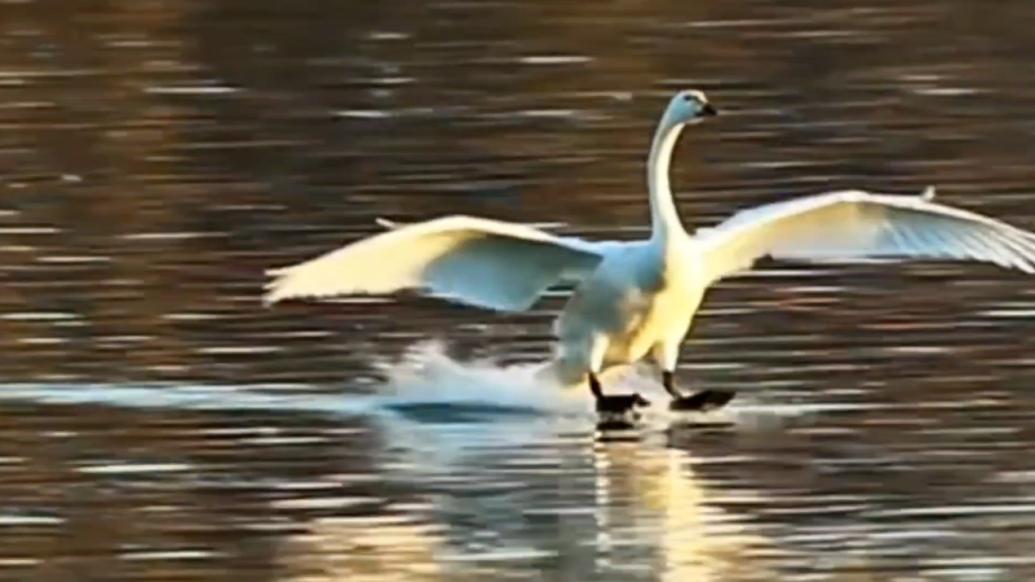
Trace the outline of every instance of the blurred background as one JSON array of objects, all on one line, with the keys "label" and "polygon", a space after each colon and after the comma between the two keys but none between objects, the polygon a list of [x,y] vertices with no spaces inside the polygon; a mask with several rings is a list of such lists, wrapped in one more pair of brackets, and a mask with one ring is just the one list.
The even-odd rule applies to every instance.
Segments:
[{"label": "blurred background", "polygon": [[559,232],[614,238],[639,237],[647,224],[644,164],[653,127],[673,90],[703,88],[723,115],[688,129],[677,151],[672,182],[686,223],[707,226],[746,206],[839,188],[911,193],[935,184],[941,200],[1035,230],[1035,5],[1027,0],[874,0],[864,3],[806,0],[553,2],[539,1],[9,0],[0,4],[0,542],[0,580],[387,580],[391,579],[1026,580],[1035,576],[1034,424],[1035,279],[989,266],[947,263],[810,267],[773,265],[717,286],[698,318],[679,370],[684,385],[740,389],[739,407],[790,411],[774,423],[742,423],[601,442],[590,424],[535,417],[487,422],[378,422],[336,406],[351,396],[379,393],[389,364],[427,339],[440,338],[454,356],[512,363],[545,359],[558,297],[521,316],[492,314],[408,295],[382,300],[260,306],[262,273],[376,231],[376,216],[409,222],[452,212],[547,224]]}]

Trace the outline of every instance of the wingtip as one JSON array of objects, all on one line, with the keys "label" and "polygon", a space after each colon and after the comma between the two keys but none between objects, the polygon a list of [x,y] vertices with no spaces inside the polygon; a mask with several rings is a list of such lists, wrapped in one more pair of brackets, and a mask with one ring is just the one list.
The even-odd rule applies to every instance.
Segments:
[{"label": "wingtip", "polygon": [[291,267],[282,267],[278,268],[265,269],[264,274],[271,279],[263,283],[263,292],[261,300],[264,307],[268,308],[278,302],[283,298],[282,293],[282,283],[284,275],[289,271]]},{"label": "wingtip", "polygon": [[936,188],[932,185],[928,185],[921,194],[921,198],[926,201],[931,201],[935,199],[936,193]]}]

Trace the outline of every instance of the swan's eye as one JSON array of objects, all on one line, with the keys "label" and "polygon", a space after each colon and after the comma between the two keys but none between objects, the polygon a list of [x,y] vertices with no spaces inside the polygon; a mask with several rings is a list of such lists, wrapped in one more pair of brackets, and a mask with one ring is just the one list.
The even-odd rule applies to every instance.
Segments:
[{"label": "swan's eye", "polygon": [[703,107],[704,103],[700,98],[695,95],[689,94],[683,96],[684,103],[695,105],[698,107]]}]

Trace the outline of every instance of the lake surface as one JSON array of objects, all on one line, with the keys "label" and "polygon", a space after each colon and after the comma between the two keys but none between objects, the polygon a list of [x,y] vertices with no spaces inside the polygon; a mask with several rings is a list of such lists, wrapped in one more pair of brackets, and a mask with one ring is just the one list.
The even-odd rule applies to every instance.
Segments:
[{"label": "lake surface", "polygon": [[[1035,229],[1035,5],[1027,0],[872,1],[862,4],[816,0],[585,2],[220,1],[56,2],[25,0],[0,4],[0,555],[1,580],[612,580],[993,581],[1035,579],[1035,278],[983,265],[936,263],[804,266],[763,263],[757,273],[723,282],[711,293],[684,350],[678,377],[685,387],[736,389],[741,395],[722,413],[686,420],[653,413],[634,433],[598,434],[586,398],[538,393],[533,369],[550,354],[549,325],[564,297],[551,297],[529,313],[503,316],[416,297],[260,306],[262,273],[376,231],[376,216],[407,222],[457,212],[547,225],[558,232],[619,239],[642,235],[647,221],[643,165],[654,124],[673,90],[705,89],[723,115],[688,130],[675,156],[673,182],[685,221],[706,226],[745,206],[844,187],[909,194],[935,184],[943,201]],[[619,381],[654,388],[648,369]]]}]

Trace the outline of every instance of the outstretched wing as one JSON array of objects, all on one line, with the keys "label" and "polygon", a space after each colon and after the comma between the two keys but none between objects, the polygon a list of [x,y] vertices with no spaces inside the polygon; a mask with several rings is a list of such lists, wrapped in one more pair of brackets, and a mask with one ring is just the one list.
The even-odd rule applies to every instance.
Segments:
[{"label": "outstretched wing", "polygon": [[591,243],[554,236],[531,227],[499,221],[463,216],[451,216],[416,224],[402,225],[391,224],[392,230],[356,242],[306,262],[266,272],[274,278],[266,285],[265,300],[267,304],[294,297],[321,297],[352,294],[383,294],[407,288],[420,288],[469,304],[493,309],[517,311],[527,309],[548,288],[564,280],[579,280],[596,268],[602,256]]},{"label": "outstretched wing", "polygon": [[896,258],[911,257],[966,259],[988,262],[1030,273],[1035,272],[1035,235],[989,217],[932,202],[934,190],[929,188],[922,196],[908,196],[873,194],[861,191],[840,191],[766,205],[740,212],[715,228],[703,230],[697,237],[702,245],[709,275],[712,281],[749,268],[755,260],[767,256],[779,259],[820,260],[878,257]]}]

